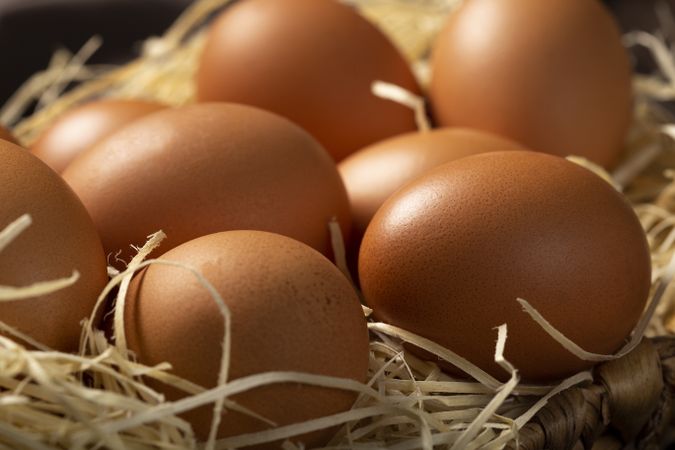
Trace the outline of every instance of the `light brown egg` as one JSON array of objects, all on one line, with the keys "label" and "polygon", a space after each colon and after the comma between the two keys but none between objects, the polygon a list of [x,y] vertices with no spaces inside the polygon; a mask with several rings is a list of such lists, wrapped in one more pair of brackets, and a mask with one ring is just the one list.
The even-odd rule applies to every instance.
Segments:
[{"label": "light brown egg", "polygon": [[619,29],[601,3],[595,0],[467,0],[449,19],[436,41],[433,54],[430,98],[436,120],[441,126],[458,126],[476,128],[502,135],[522,143],[529,148],[562,156],[580,155],[606,167],[614,165],[620,155],[631,118],[631,70],[627,53],[622,45]]},{"label": "light brown egg", "polygon": [[353,226],[352,239],[360,239],[374,214],[387,198],[404,185],[437,166],[470,155],[493,151],[525,150],[523,146],[510,140],[488,133],[476,130],[457,128],[442,128],[424,132],[414,132],[394,137],[370,146],[353,154],[337,165],[346,187],[352,210]]},{"label": "light brown egg", "polygon": [[590,362],[579,360],[544,332],[522,309],[515,299],[522,298],[531,303],[551,324],[587,351],[608,354],[619,350],[642,314],[650,287],[650,256],[645,235],[637,218],[627,201],[607,183],[590,171],[564,159],[540,153],[511,151],[470,156],[444,165],[410,183],[387,200],[375,216],[365,234],[359,258],[359,273],[364,296],[377,318],[422,335],[450,349],[501,379],[506,373],[493,362],[497,326],[506,323],[509,329],[505,355],[527,380],[552,380],[592,366]]},{"label": "light brown egg", "polygon": [[0,172],[0,230],[4,228],[24,214],[30,214],[33,224],[0,252],[0,285],[20,287],[40,282],[70,277],[75,269],[80,273],[80,278],[71,286],[51,294],[23,300],[0,303],[0,320],[52,348],[63,351],[75,351],[78,347],[81,328],[80,321],[89,316],[97,298],[108,280],[106,262],[101,243],[93,224],[83,205],[62,179],[41,161],[19,146],[0,140],[0,158],[2,165]]},{"label": "light brown egg", "polygon": [[349,231],[350,217],[347,196],[335,164],[323,148],[305,131],[280,116],[249,106],[213,103],[164,110],[140,119],[80,156],[62,174],[80,197],[91,215],[101,236],[106,253],[122,250],[122,257],[127,258],[133,254],[129,246],[144,244],[148,235],[161,229],[169,236],[161,245],[165,251],[202,235],[234,229],[255,229],[280,233],[295,238],[327,254],[331,254],[328,222],[336,216],[345,234]]},{"label": "light brown egg", "polygon": [[[364,315],[355,291],[339,270],[322,255],[304,244],[280,235],[255,231],[231,231],[205,236],[188,242],[163,255],[161,259],[190,265],[201,272],[222,296],[231,313],[231,359],[229,380],[271,371],[295,371],[351,379],[365,383],[368,364],[368,334]],[[162,265],[152,265],[132,279],[124,315],[126,335],[130,346],[141,362],[152,365],[167,361],[171,363],[174,373],[202,386],[217,386],[222,350],[224,319],[214,300],[186,269]],[[313,387],[297,383],[266,385],[234,396],[230,399],[282,426],[349,410],[356,398],[354,391]],[[219,438],[264,430],[270,426],[235,411],[227,411],[222,417]],[[186,417],[192,424],[198,438],[205,441],[210,427],[213,407],[207,406],[190,412]],[[311,448],[324,444],[335,430],[326,430],[290,440]],[[171,400],[182,396],[177,390],[155,383]],[[280,448],[277,442],[261,448]]]},{"label": "light brown egg", "polygon": [[32,152],[57,172],[61,173],[76,156],[88,149],[131,122],[141,117],[165,108],[165,106],[157,103],[135,100],[120,100],[106,99],[85,104],[67,112],[45,131],[31,147]]},{"label": "light brown egg", "polygon": [[18,144],[18,141],[7,128],[0,126],[0,139],[16,144]]},{"label": "light brown egg", "polygon": [[377,80],[393,83],[419,94],[420,90],[407,62],[388,39],[377,29],[349,6],[335,0],[244,0],[227,9],[212,25],[196,78],[198,99],[202,101],[224,101],[248,104],[272,111],[287,117],[311,133],[338,161],[355,151],[377,141],[415,129],[414,114],[408,107],[373,96],[370,85]]}]

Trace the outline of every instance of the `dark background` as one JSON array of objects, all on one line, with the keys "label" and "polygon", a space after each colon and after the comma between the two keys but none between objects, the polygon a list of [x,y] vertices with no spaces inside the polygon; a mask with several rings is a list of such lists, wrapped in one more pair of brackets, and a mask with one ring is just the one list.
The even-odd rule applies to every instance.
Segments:
[{"label": "dark background", "polygon": [[[60,47],[65,47],[76,53],[92,35],[101,35],[105,43],[90,62],[95,63],[123,63],[138,55],[141,41],[152,35],[160,35],[193,0],[0,0],[0,106],[32,74],[46,67],[54,51]],[[660,26],[655,13],[658,0],[604,0],[617,16],[624,32],[636,29],[655,31]],[[636,68],[643,73],[655,70],[648,52],[639,48],[635,52]],[[673,11],[675,11],[675,0],[660,0]],[[674,42],[675,36],[669,36]]]},{"label": "dark background", "polygon": [[63,46],[76,53],[94,34],[103,37],[103,45],[92,58],[91,63],[123,63],[138,55],[141,41],[150,36],[162,34],[192,0],[0,0],[0,105],[4,104],[11,94],[31,75],[37,71],[46,68],[54,51]]}]

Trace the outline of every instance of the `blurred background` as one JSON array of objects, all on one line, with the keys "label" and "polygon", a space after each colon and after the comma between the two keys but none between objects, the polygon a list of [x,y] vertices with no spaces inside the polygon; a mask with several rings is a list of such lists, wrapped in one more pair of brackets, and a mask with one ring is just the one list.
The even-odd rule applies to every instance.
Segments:
[{"label": "blurred background", "polygon": [[[100,35],[104,43],[89,62],[93,64],[122,64],[139,55],[142,41],[151,36],[160,35],[193,0],[0,0],[0,54],[2,58],[0,65],[0,105],[4,104],[15,90],[31,75],[37,71],[46,68],[54,52],[60,48],[66,48],[76,53],[93,35]],[[659,31],[670,42],[675,42],[675,22],[673,15],[675,0],[603,0],[616,16],[623,31],[642,30],[652,32]],[[649,73],[655,70],[655,66],[646,49],[635,48],[634,53],[637,71]]]},{"label": "blurred background", "polygon": [[53,53],[61,47],[76,53],[94,34],[102,37],[104,43],[89,62],[95,64],[121,64],[139,55],[142,41],[151,36],[161,35],[166,29],[193,0],[0,0],[0,54],[2,58],[0,64],[0,105],[4,104],[13,92],[32,74],[47,67]]}]

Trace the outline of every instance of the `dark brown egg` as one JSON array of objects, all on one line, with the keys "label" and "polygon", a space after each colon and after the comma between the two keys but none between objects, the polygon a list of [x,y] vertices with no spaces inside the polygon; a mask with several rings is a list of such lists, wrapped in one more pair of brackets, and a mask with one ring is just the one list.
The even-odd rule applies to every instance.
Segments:
[{"label": "dark brown egg", "polygon": [[631,69],[626,51],[622,45],[619,30],[613,19],[601,3],[595,0],[467,0],[449,19],[436,41],[433,55],[430,97],[435,117],[440,125],[477,128],[505,136],[522,143],[529,148],[562,156],[580,155],[606,167],[612,166],[620,156],[631,117]]},{"label": "dark brown egg", "polygon": [[9,130],[1,126],[0,127],[0,139],[16,144],[18,144],[18,141],[12,134]]},{"label": "dark brown egg", "polygon": [[141,117],[165,108],[165,106],[156,103],[134,100],[102,100],[89,103],[71,110],[66,113],[53,125],[46,130],[31,147],[31,151],[57,172],[61,173],[76,156],[88,149],[131,122]]},{"label": "dark brown egg", "polygon": [[[344,378],[365,382],[368,364],[368,335],[365,318],[356,293],[342,273],[326,258],[306,245],[286,237],[270,233],[253,231],[232,231],[205,236],[188,242],[163,255],[161,259],[190,265],[202,273],[222,296],[231,313],[231,352],[229,380],[272,371],[293,371]],[[217,386],[221,358],[224,327],[223,316],[212,297],[190,272],[182,268],[157,264],[149,267],[132,280],[124,314],[126,334],[130,347],[144,364],[153,365],[167,361],[171,363],[174,373],[204,387]],[[297,383],[266,385],[234,396],[230,399],[280,425],[290,424],[349,410],[356,398],[355,392],[310,386]],[[235,411],[227,411],[222,417],[219,438],[265,430],[270,426]],[[185,416],[192,424],[198,438],[205,441],[209,432],[213,408],[209,406],[191,411]],[[323,431],[290,440],[312,448],[326,443],[334,430]],[[182,396],[175,390],[155,382],[156,387],[172,399]],[[280,448],[277,443],[262,448]]]},{"label": "dark brown egg", "polygon": [[379,319],[415,332],[448,348],[498,377],[506,375],[494,362],[496,327],[506,322],[509,328],[505,355],[527,380],[556,379],[589,367],[592,363],[576,358],[548,335],[525,313],[515,299],[526,299],[556,328],[587,351],[606,354],[619,350],[643,312],[650,286],[650,255],[642,226],[627,201],[607,183],[588,170],[559,157],[539,153],[511,151],[470,156],[444,165],[410,183],[387,200],[366,230],[359,259],[359,271],[364,297]]},{"label": "dark brown egg", "polygon": [[80,273],[79,279],[72,285],[54,293],[24,300],[0,303],[0,320],[52,348],[63,351],[75,351],[78,347],[81,328],[80,321],[90,315],[97,298],[108,280],[106,262],[101,243],[91,220],[81,202],[61,178],[42,162],[21,147],[0,140],[0,158],[2,165],[0,172],[0,230],[4,228],[24,214],[30,214],[33,223],[0,253],[0,285],[17,287],[28,286],[38,282],[69,278],[75,269]]},{"label": "dark brown egg", "polygon": [[349,230],[350,218],[347,196],[335,164],[323,148],[305,131],[280,116],[249,106],[214,103],[164,110],[140,119],[78,157],[63,174],[88,209],[101,236],[106,252],[122,251],[122,258],[133,254],[129,246],[143,244],[148,235],[162,229],[168,236],[161,249],[167,250],[194,238],[216,232],[237,229],[255,229],[280,233],[297,239],[327,254],[331,253],[328,223],[335,216],[346,234]]},{"label": "dark brown egg", "polygon": [[393,83],[416,93],[421,92],[408,64],[388,39],[351,7],[334,0],[244,0],[227,9],[213,24],[200,62],[197,80],[198,99],[202,101],[224,101],[248,104],[272,111],[291,119],[316,137],[336,160],[341,160],[349,154],[374,142],[415,129],[414,115],[408,107],[371,95],[371,84],[377,80]]},{"label": "dark brown egg", "polygon": [[452,128],[442,128],[424,132],[414,132],[391,138],[368,147],[352,155],[340,163],[338,167],[346,187],[352,209],[353,225],[352,239],[361,237],[374,214],[387,198],[404,185],[428,171],[440,165],[466,156],[493,151],[524,150],[523,146],[507,139],[492,134],[470,129]]}]

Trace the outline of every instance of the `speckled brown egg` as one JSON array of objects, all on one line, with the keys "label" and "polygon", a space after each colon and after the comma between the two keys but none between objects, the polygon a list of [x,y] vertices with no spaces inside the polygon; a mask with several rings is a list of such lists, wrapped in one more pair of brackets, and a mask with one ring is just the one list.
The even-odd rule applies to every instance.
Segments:
[{"label": "speckled brown egg", "polygon": [[433,54],[430,98],[435,117],[440,125],[473,127],[509,137],[532,149],[562,156],[580,155],[606,167],[614,165],[620,155],[631,118],[631,70],[627,53],[622,44],[618,27],[604,6],[596,0],[468,0],[451,16],[436,41]]},{"label": "speckled brown egg", "polygon": [[88,103],[67,112],[45,131],[31,147],[32,152],[57,172],[61,173],[76,156],[88,149],[131,122],[141,117],[165,108],[165,106],[157,103],[137,100],[124,100],[106,99]]},{"label": "speckled brown egg", "polygon": [[592,363],[578,359],[553,340],[522,309],[515,299],[526,299],[555,327],[587,351],[606,354],[618,351],[639,319],[645,305],[650,286],[650,255],[642,226],[627,201],[607,183],[587,169],[558,157],[539,153],[514,151],[480,154],[448,163],[411,183],[388,199],[367,227],[358,262],[361,285],[367,304],[374,308],[376,317],[428,338],[452,350],[498,377],[506,375],[493,361],[496,332],[494,328],[504,323],[509,326],[505,357],[515,365],[526,380],[553,380],[589,367]]},{"label": "speckled brown egg", "polygon": [[227,9],[212,25],[200,63],[196,80],[198,99],[202,101],[224,101],[248,104],[272,111],[289,118],[315,136],[337,161],[349,154],[374,142],[415,129],[414,115],[408,107],[373,96],[370,85],[377,80],[394,83],[415,93],[421,92],[408,64],[389,40],[374,26],[358,14],[352,7],[335,0],[244,0]]},{"label": "speckled brown egg", "polygon": [[389,196],[402,186],[439,165],[470,155],[493,151],[524,150],[523,146],[510,140],[488,133],[476,130],[457,128],[442,128],[424,132],[412,132],[382,141],[353,154],[339,164],[338,168],[345,184],[351,204],[353,221],[352,239],[362,236],[368,224],[377,210]]},{"label": "speckled brown egg", "polygon": [[349,206],[345,190],[335,164],[323,148],[307,133],[286,119],[259,109],[242,105],[211,103],[164,110],[140,119],[80,156],[62,174],[83,201],[95,223],[107,253],[122,250],[122,259],[133,255],[129,245],[145,243],[148,235],[162,229],[168,236],[161,248],[167,250],[202,235],[234,229],[253,229],[275,232],[295,238],[330,255],[329,221],[336,216],[347,235],[350,222]]},{"label": "speckled brown egg", "polygon": [[[277,234],[255,231],[231,231],[205,236],[188,242],[163,255],[161,259],[189,265],[201,272],[222,296],[231,313],[231,352],[229,380],[272,371],[293,371],[344,378],[365,382],[368,363],[368,335],[365,318],[353,287],[336,267],[320,253],[297,241]],[[214,300],[192,274],[183,268],[153,264],[134,278],[131,284],[124,314],[126,335],[130,346],[141,362],[152,365],[167,361],[171,363],[174,373],[202,386],[217,386],[222,350],[224,319]],[[356,392],[308,386],[296,382],[260,387],[234,396],[230,399],[282,426],[349,410],[356,398]],[[227,411],[223,416],[218,434],[220,438],[265,430],[270,426],[235,411]],[[194,410],[186,414],[200,440],[207,439],[213,408],[209,406]],[[325,444],[334,429],[290,439],[311,448]],[[177,391],[155,383],[171,400],[181,396]],[[280,448],[277,442],[260,448]]]},{"label": "speckled brown egg", "polygon": [[17,140],[8,129],[1,126],[0,127],[0,139],[16,144],[18,144]]},{"label": "speckled brown egg", "polygon": [[40,282],[70,277],[75,269],[80,273],[80,278],[72,285],[54,293],[24,300],[0,303],[0,320],[16,328],[41,343],[62,351],[75,351],[78,347],[81,328],[80,321],[89,316],[97,298],[108,280],[106,260],[99,237],[90,218],[81,202],[61,178],[41,161],[19,146],[0,140],[0,159],[2,163],[0,170],[0,230],[5,228],[25,213],[32,217],[32,225],[0,252],[0,285],[21,287]]}]

